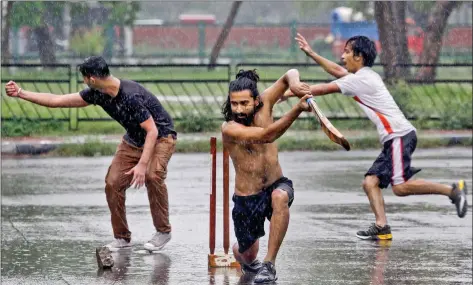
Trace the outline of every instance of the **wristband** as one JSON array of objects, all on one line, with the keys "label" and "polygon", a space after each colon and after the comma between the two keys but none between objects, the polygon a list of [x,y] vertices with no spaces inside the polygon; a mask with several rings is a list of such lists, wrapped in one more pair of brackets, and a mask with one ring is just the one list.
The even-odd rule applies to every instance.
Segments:
[{"label": "wristband", "polygon": [[21,90],[22,92],[22,87],[21,89],[20,87],[17,93],[17,97],[19,97]]}]

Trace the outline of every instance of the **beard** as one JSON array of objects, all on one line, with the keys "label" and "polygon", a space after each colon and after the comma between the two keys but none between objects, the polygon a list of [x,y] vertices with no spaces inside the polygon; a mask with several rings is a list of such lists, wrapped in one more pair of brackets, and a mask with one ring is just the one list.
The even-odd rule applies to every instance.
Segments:
[{"label": "beard", "polygon": [[255,114],[255,112],[254,111],[249,114],[239,113],[234,113],[233,116],[233,120],[238,123],[242,124],[246,126],[250,126],[253,121]]}]

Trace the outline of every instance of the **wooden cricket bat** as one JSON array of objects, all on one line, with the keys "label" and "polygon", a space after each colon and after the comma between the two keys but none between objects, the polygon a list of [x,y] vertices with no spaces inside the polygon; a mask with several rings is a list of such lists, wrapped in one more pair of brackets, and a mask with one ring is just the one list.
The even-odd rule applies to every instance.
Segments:
[{"label": "wooden cricket bat", "polygon": [[312,110],[312,111],[318,119],[325,134],[334,142],[340,145],[348,151],[350,150],[350,144],[345,138],[331,123],[325,116],[321,111],[313,98],[308,98],[307,101]]}]

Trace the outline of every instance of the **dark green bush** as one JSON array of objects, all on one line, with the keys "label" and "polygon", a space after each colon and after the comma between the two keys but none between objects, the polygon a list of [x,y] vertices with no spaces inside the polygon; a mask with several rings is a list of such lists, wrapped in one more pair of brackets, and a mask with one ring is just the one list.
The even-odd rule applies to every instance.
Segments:
[{"label": "dark green bush", "polygon": [[181,120],[175,122],[176,131],[186,133],[201,132],[216,131],[222,122],[213,118],[209,117],[200,116],[194,115],[190,115]]},{"label": "dark green bush", "polygon": [[2,137],[13,137],[30,136],[34,133],[38,133],[39,130],[46,131],[56,130],[62,127],[62,122],[53,120],[49,121],[29,120],[31,119],[20,118],[22,119],[17,119],[5,121],[2,121]]}]

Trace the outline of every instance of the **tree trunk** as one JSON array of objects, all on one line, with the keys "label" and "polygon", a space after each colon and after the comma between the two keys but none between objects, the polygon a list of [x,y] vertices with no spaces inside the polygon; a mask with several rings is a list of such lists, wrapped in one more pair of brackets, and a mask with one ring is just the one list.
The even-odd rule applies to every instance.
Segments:
[{"label": "tree trunk", "polygon": [[394,24],[392,7],[392,3],[383,1],[375,1],[375,17],[377,24],[379,36],[380,41],[382,50],[380,55],[381,63],[383,64],[384,76],[387,83],[391,83],[395,79],[396,75],[396,71],[395,64],[397,62],[396,57],[396,47],[394,37],[395,39],[397,29]]},{"label": "tree trunk", "polygon": [[407,29],[405,20],[406,8],[406,1],[397,1],[392,3],[394,12],[393,17],[395,25],[399,29],[395,29],[396,33],[395,40],[395,45],[397,48],[396,52],[397,56],[397,62],[396,75],[398,78],[402,78],[406,79],[410,77],[410,68],[407,66],[402,66],[411,63],[410,55],[408,50],[407,33]]},{"label": "tree trunk", "polygon": [[223,27],[221,32],[211,52],[209,63],[209,69],[213,69],[219,55],[221,48],[222,48],[229,33],[230,32],[234,22],[234,20],[238,12],[239,8],[242,3],[242,1],[234,1],[231,8],[230,12]]},{"label": "tree trunk", "polygon": [[71,3],[67,2],[64,3],[63,14],[63,18],[62,39],[64,42],[64,50],[67,51],[69,50],[71,30]]},{"label": "tree trunk", "polygon": [[125,26],[122,24],[120,24],[119,27],[119,40],[118,38],[119,48],[118,55],[120,58],[124,58],[125,56]]},{"label": "tree trunk", "polygon": [[55,52],[54,44],[51,38],[48,28],[49,27],[45,25],[43,26],[32,29],[36,37],[39,51],[40,60],[42,64],[54,64],[56,63]]},{"label": "tree trunk", "polygon": [[[448,18],[453,10],[461,4],[460,2],[446,1],[437,1],[429,17],[428,23],[424,35],[423,50],[420,59],[420,64],[430,65],[434,65],[438,63],[440,53],[442,46],[442,40]],[[436,76],[436,68],[433,66],[422,66],[419,70],[416,76],[418,80],[433,81]]]},{"label": "tree trunk", "polygon": [[2,63],[9,63],[11,55],[10,53],[9,46],[10,40],[9,33],[11,29],[11,12],[13,4],[13,1],[9,1],[7,2],[1,3],[2,7],[1,6],[2,19],[1,28],[2,28],[1,32],[2,36],[1,43],[1,55],[2,53],[1,59]]}]

